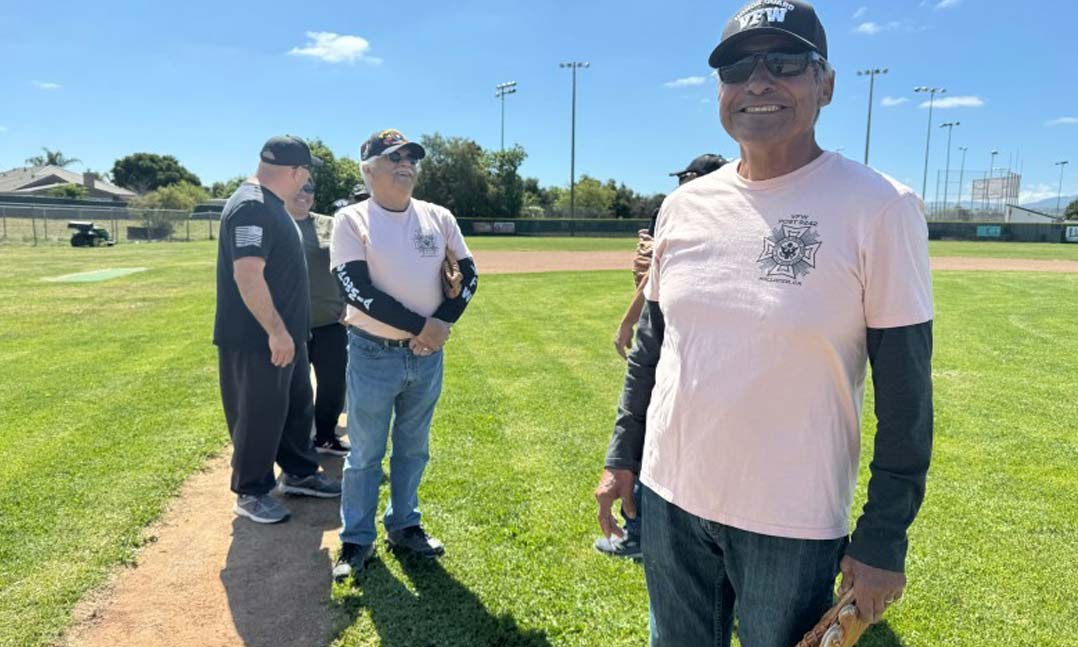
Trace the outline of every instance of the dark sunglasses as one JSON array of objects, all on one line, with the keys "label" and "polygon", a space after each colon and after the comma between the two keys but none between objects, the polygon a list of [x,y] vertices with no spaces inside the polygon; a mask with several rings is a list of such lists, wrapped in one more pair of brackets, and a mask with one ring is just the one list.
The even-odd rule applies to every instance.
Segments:
[{"label": "dark sunglasses", "polygon": [[764,64],[770,73],[776,77],[795,77],[803,74],[811,62],[821,60],[816,52],[778,52],[753,53],[728,65],[723,65],[718,68],[719,77],[722,82],[728,84],[738,84],[746,82],[752,75],[759,61],[763,60]]},{"label": "dark sunglasses", "polygon": [[404,161],[410,162],[417,165],[419,160],[415,158],[408,155],[403,154],[398,151],[395,151],[383,156],[395,164]]},{"label": "dark sunglasses", "polygon": [[302,188],[301,186],[301,191],[308,194],[314,194],[316,190],[315,184],[308,182]]}]

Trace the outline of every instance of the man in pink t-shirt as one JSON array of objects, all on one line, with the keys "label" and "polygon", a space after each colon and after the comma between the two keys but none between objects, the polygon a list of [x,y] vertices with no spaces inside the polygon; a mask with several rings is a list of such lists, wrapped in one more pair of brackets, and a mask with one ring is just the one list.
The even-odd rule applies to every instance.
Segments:
[{"label": "man in pink t-shirt", "polygon": [[[393,129],[376,133],[361,147],[361,167],[371,198],[343,208],[336,214],[330,246],[330,261],[346,302],[345,322],[348,328],[348,364],[347,368],[348,436],[352,446],[343,470],[340,537],[343,546],[334,568],[334,579],[343,580],[358,576],[374,554],[375,523],[382,473],[381,466],[391,429],[390,501],[382,518],[389,546],[394,549],[430,558],[444,554],[443,543],[428,534],[420,523],[418,488],[429,457],[430,423],[442,389],[443,351],[451,325],[461,317],[477,288],[477,269],[454,217],[446,208],[411,197],[425,149]],[[459,261],[463,290],[451,298],[443,292],[441,267],[448,254]]]},{"label": "man in pink t-shirt", "polygon": [[[861,617],[874,623],[903,592],[908,530],[923,499],[932,441],[931,357],[933,306],[922,201],[910,190],[887,176],[818,147],[814,125],[835,89],[824,30],[812,6],[799,0],[755,0],[733,15],[709,61],[720,77],[719,106],[723,126],[740,146],[740,159],[673,192],[661,207],[642,313],[597,497],[603,533],[620,534],[610,508],[620,498],[630,514],[633,485],[642,482],[643,556],[650,601],[651,645],[729,645],[735,618],[742,647],[787,647],[796,643],[832,603],[836,574],[843,572],[841,590],[852,588]],[[877,425],[867,502],[851,536],[847,537],[860,454],[860,418],[868,363],[872,367]]]}]

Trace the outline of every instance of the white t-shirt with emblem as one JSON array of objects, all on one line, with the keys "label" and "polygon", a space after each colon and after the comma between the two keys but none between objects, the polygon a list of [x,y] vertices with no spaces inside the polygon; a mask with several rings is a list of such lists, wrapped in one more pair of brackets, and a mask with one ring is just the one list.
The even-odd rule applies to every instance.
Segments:
[{"label": "white t-shirt with emblem", "polygon": [[847,534],[860,453],[860,422],[867,360],[866,329],[899,327],[931,321],[933,312],[926,225],[921,201],[908,187],[835,153],[826,153],[791,174],[764,181],[748,181],[737,175],[738,161],[681,187],[665,200],[659,215],[646,298],[659,303],[666,325],[647,422],[641,481],[664,499],[695,515],[752,532],[801,539],[834,539]]},{"label": "white t-shirt with emblem", "polygon": [[[372,198],[343,208],[336,215],[331,243],[330,262],[332,268],[353,261],[366,261],[374,287],[394,298],[407,308],[424,317],[432,316],[444,299],[440,270],[448,246],[457,259],[472,257],[456,221],[449,209],[413,198],[405,212],[394,212],[380,206]],[[350,304],[346,307],[345,322],[373,335],[390,339],[409,339],[413,334],[376,320]]]}]

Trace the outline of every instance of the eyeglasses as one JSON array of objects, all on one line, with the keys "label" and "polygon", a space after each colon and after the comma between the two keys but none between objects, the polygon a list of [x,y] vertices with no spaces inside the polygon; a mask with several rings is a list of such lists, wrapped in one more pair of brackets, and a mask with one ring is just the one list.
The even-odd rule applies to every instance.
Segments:
[{"label": "eyeglasses", "polygon": [[419,160],[408,155],[404,155],[398,151],[394,151],[384,156],[390,161],[394,163],[401,163],[402,161],[410,163],[414,165],[418,163]]},{"label": "eyeglasses", "polygon": [[308,182],[302,188],[301,186],[301,191],[308,194],[314,194],[316,190],[315,184]]},{"label": "eyeglasses", "polygon": [[777,51],[751,54],[728,65],[720,66],[718,70],[720,80],[726,84],[739,84],[748,81],[756,68],[758,61],[762,60],[770,73],[776,77],[795,77],[804,73],[810,62],[823,60],[816,52],[785,52]]}]

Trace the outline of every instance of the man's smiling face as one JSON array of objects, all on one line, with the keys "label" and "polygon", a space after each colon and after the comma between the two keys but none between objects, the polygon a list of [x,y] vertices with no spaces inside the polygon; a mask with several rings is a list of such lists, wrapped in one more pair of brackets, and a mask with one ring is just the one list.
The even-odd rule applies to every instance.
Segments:
[{"label": "man's smiling face", "polygon": [[[809,64],[801,74],[794,76],[776,76],[769,71],[763,61],[759,60],[748,79],[740,83],[721,83],[719,93],[720,115],[724,128],[736,142],[753,146],[769,146],[796,141],[812,135],[819,110],[830,103],[833,91],[833,76],[822,72],[815,62]],[[804,46],[782,36],[760,35],[745,42],[729,60],[734,61],[750,55],[771,52],[795,52],[804,50]]]}]

